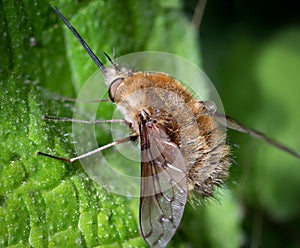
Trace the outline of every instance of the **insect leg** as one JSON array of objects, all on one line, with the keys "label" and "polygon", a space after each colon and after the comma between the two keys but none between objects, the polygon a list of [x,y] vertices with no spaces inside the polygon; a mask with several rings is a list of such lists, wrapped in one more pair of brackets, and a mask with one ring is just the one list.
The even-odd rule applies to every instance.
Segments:
[{"label": "insect leg", "polygon": [[65,117],[60,117],[48,116],[44,116],[43,119],[46,120],[56,121],[67,122],[72,122],[83,123],[90,124],[107,123],[123,123],[128,126],[131,127],[131,123],[128,121],[124,119],[120,119],[104,120],[86,120],[76,119]]},{"label": "insect leg", "polygon": [[58,160],[64,161],[65,162],[72,163],[80,159],[88,157],[103,150],[107,149],[115,145],[121,144],[127,142],[135,140],[138,136],[137,134],[134,134],[129,136],[112,142],[101,147],[100,147],[88,152],[76,157],[70,158],[65,158],[52,155],[48,154],[39,151],[38,150],[37,155],[41,155],[52,158]]},{"label": "insect leg", "polygon": [[229,117],[216,112],[213,116],[214,116],[219,123],[228,128],[239,132],[247,134],[257,139],[259,139],[277,148],[278,149],[283,151],[299,159],[300,159],[300,154],[280,143],[270,138],[264,134],[260,132],[250,128],[246,127],[235,120]]},{"label": "insect leg", "polygon": [[68,97],[57,95],[55,95],[55,98],[59,99],[57,100],[66,101],[75,102],[90,103],[94,103],[107,102],[111,102],[111,100],[109,98],[92,100],[86,100],[75,98]]}]

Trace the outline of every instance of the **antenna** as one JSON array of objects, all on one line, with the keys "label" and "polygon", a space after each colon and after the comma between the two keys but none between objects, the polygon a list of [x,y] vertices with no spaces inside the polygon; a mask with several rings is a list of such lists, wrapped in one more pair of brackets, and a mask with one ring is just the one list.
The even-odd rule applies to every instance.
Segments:
[{"label": "antenna", "polygon": [[116,62],[115,56],[115,52],[114,50],[113,55],[114,56],[113,60],[111,59],[109,55],[105,52],[104,53],[107,58],[109,61],[113,66],[115,70],[120,71],[120,70],[117,63]]},{"label": "antenna", "polygon": [[87,44],[82,38],[76,30],[63,15],[55,6],[52,6],[53,9],[56,13],[62,20],[71,31],[84,48],[92,59],[96,64],[103,74],[105,72],[105,68],[103,64],[90,48]]}]

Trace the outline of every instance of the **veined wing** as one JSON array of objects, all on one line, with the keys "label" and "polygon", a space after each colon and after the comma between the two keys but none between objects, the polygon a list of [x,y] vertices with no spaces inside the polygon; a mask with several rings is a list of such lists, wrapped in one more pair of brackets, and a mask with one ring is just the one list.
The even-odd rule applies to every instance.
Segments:
[{"label": "veined wing", "polygon": [[180,223],[187,199],[186,163],[177,145],[169,141],[169,140],[162,127],[151,121],[147,121],[144,119],[140,125],[141,149],[142,157],[141,168],[141,186],[140,209],[140,227],[142,235],[151,248],[165,247],[173,236]]}]

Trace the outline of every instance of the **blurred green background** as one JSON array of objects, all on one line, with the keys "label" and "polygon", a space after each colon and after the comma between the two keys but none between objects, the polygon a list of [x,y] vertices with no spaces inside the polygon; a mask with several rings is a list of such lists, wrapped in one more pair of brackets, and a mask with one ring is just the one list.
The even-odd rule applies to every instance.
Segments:
[{"label": "blurred green background", "polygon": [[[54,13],[49,4],[55,4],[73,24],[100,58],[104,60],[103,51],[110,53],[115,46],[118,55],[147,50],[165,51],[180,55],[200,66],[214,83],[222,99],[227,114],[248,126],[256,129],[300,152],[300,139],[299,135],[300,119],[299,111],[300,101],[300,16],[296,4],[292,1],[208,1],[199,31],[194,29],[192,21],[197,1],[84,1],[20,1],[1,0],[0,5],[0,87],[1,91],[0,128],[0,247],[147,247],[139,235],[138,224],[138,199],[131,199],[109,193],[90,180],[78,163],[71,165],[36,156],[35,152],[39,150],[68,157],[74,155],[71,134],[71,125],[63,123],[50,123],[42,120],[42,115],[72,116],[72,104],[55,100],[50,92],[73,97],[96,67]],[[216,197],[195,208],[187,206],[181,225],[169,247],[300,247],[300,161],[248,136],[229,131],[229,142],[233,144],[233,164],[226,188],[218,191]],[[112,138],[108,136],[102,142],[107,142]]]}]

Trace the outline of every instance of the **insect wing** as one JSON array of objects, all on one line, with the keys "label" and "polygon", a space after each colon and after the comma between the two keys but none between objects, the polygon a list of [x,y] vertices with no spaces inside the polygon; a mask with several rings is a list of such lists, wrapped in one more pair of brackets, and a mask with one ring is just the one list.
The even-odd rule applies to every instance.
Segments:
[{"label": "insect wing", "polygon": [[164,132],[161,127],[157,126],[148,129],[145,124],[140,126],[142,162],[141,165],[141,186],[140,209],[140,227],[142,235],[148,244],[152,247],[165,247],[173,236],[180,223],[187,199],[186,163],[177,145],[167,140]]}]

